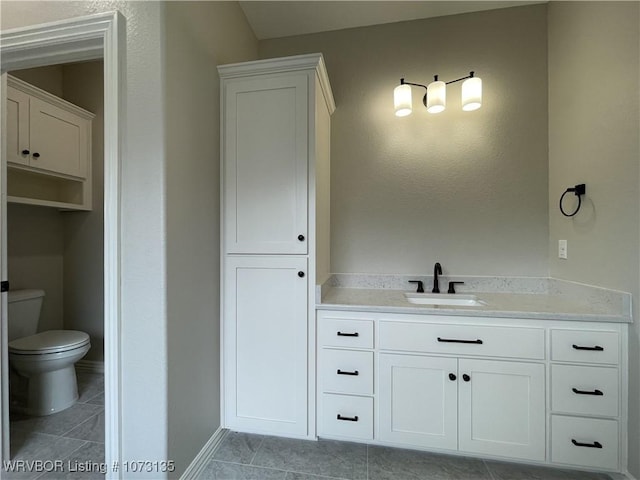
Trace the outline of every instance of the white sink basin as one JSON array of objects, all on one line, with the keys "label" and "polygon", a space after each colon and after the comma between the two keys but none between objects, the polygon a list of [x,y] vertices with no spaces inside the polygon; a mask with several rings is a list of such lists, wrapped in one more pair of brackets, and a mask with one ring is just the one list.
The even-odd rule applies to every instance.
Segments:
[{"label": "white sink basin", "polygon": [[422,293],[404,293],[404,295],[409,302],[414,304],[444,306],[482,306],[487,304],[479,299],[475,295],[459,294],[444,294]]}]

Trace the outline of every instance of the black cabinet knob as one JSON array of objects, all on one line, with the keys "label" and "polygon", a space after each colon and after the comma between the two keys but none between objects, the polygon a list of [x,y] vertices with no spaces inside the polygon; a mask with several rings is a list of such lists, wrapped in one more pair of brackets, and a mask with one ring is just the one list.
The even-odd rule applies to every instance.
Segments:
[{"label": "black cabinet knob", "polygon": [[299,271],[298,274],[299,277],[302,278],[306,275],[305,274],[303,271]]},{"label": "black cabinet knob", "polygon": [[305,236],[301,234],[299,235],[297,236],[299,237],[297,237],[299,241],[303,241],[305,240]]},{"label": "black cabinet knob", "polygon": [[31,155],[35,158],[39,158],[40,156],[41,155],[37,152],[36,152]]},{"label": "black cabinet knob", "polygon": [[22,150],[22,155],[29,155],[30,151],[25,149],[26,150]]},{"label": "black cabinet knob", "polygon": [[465,382],[469,382],[470,380],[470,376],[467,374],[463,374],[463,379]]},{"label": "black cabinet knob", "polygon": [[449,374],[449,378],[451,381],[455,381],[456,379],[457,378],[455,374],[451,373]]}]

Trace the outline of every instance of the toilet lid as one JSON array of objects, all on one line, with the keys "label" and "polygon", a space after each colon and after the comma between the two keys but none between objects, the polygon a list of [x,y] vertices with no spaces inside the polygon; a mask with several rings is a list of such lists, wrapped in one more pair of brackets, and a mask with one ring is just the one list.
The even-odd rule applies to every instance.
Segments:
[{"label": "toilet lid", "polygon": [[70,330],[50,330],[33,335],[17,339],[9,343],[9,352],[23,354],[37,354],[52,353],[81,347],[89,343],[89,335],[85,332]]}]

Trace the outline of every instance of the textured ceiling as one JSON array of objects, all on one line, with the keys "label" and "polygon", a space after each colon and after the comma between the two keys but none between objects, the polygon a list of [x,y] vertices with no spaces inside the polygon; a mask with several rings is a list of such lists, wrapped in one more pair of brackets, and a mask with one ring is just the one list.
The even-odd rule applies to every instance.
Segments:
[{"label": "textured ceiling", "polygon": [[342,29],[433,17],[531,4],[545,2],[539,1],[455,1],[243,1],[239,2],[258,40]]}]

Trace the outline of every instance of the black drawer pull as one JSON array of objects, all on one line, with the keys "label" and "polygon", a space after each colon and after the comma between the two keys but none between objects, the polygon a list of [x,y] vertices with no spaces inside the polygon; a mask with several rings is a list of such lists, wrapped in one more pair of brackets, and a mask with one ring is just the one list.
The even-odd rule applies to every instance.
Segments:
[{"label": "black drawer pull", "polygon": [[473,340],[469,340],[449,339],[445,338],[437,337],[437,341],[443,343],[454,343],[475,344],[483,344],[483,342],[481,339]]},{"label": "black drawer pull", "polygon": [[587,391],[579,390],[574,387],[572,390],[575,394],[587,395],[602,396],[605,394],[601,391],[597,389],[593,391]]},{"label": "black drawer pull", "polygon": [[357,415],[353,417],[345,417],[339,414],[337,414],[337,418],[338,420],[347,421],[351,421],[356,422],[358,421],[358,417]]},{"label": "black drawer pull", "polygon": [[30,151],[26,149],[24,150],[22,150],[21,153],[23,155],[29,155]]},{"label": "black drawer pull", "polygon": [[358,337],[359,335],[359,333],[358,332],[352,333],[345,333],[338,331],[337,334],[339,336],[354,337]]},{"label": "black drawer pull", "polygon": [[573,445],[580,447],[595,448],[601,449],[603,448],[602,444],[596,441],[592,444],[584,443],[577,442],[574,438],[571,441]]},{"label": "black drawer pull", "polygon": [[579,346],[575,344],[573,344],[572,347],[577,350],[596,351],[604,351],[604,348],[600,346],[597,345],[593,347],[589,347]]},{"label": "black drawer pull", "polygon": [[451,373],[450,372],[448,376],[451,381],[455,381],[457,378],[455,374]]},{"label": "black drawer pull", "polygon": [[356,370],[352,372],[339,370],[338,368],[337,373],[339,375],[344,375],[357,376],[359,375],[359,371],[357,370]]}]

